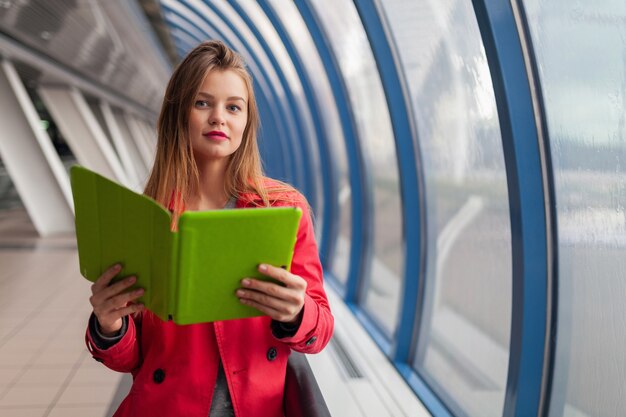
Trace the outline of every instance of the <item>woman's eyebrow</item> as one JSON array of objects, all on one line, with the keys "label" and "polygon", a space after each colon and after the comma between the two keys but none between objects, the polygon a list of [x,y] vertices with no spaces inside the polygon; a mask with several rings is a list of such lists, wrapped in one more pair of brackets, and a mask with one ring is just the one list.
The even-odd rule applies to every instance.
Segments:
[{"label": "woman's eyebrow", "polygon": [[[200,92],[199,91],[198,96],[202,96],[207,98],[214,99],[214,96],[208,93],[204,92]],[[232,97],[228,97],[227,100],[240,100],[246,103],[246,100],[243,98],[239,96],[230,96]]]}]

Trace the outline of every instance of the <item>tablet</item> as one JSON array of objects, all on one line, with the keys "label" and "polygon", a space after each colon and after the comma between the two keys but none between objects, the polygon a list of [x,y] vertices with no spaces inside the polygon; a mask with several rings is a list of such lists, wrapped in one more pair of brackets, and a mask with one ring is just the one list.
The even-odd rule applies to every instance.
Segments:
[{"label": "tablet", "polygon": [[93,282],[113,264],[120,263],[124,266],[119,278],[131,275],[137,276],[137,282],[133,288],[144,288],[144,295],[138,300],[163,320],[172,320],[178,324],[186,324],[252,317],[262,315],[260,311],[240,303],[234,292],[239,288],[241,279],[248,277],[270,280],[257,271],[258,264],[264,263],[289,269],[297,236],[298,226],[303,211],[296,207],[228,209],[197,212],[185,212],[180,216],[177,233],[170,231],[171,216],[168,210],[147,196],[136,193],[83,167],[76,166],[71,168],[71,179],[75,210],[75,219],[80,271],[85,278]]}]

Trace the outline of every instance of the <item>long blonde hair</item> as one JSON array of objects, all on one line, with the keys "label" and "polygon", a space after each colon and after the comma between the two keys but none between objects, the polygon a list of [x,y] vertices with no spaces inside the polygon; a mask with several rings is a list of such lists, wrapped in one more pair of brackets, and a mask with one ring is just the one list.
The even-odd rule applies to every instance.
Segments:
[{"label": "long blonde hair", "polygon": [[188,130],[190,112],[199,90],[209,72],[229,70],[238,74],[244,81],[248,91],[247,123],[244,131],[241,145],[229,159],[226,170],[224,189],[227,195],[244,200],[258,206],[271,206],[271,201],[292,199],[294,190],[291,186],[276,180],[270,181],[264,176],[257,141],[257,132],[259,128],[259,115],[254,93],[252,79],[241,56],[219,41],[212,40],[201,43],[190,52],[177,67],[171,77],[166,90],[157,124],[157,150],[154,164],[144,192],[148,196],[172,210],[172,229],[176,229],[176,223],[186,204],[199,190],[199,172],[194,157]]}]

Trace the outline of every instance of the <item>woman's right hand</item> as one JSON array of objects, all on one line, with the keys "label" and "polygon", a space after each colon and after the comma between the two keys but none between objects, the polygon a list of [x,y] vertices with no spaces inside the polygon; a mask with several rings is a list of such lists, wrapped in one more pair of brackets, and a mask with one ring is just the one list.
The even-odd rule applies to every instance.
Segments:
[{"label": "woman's right hand", "polygon": [[111,285],[112,279],[120,272],[122,268],[120,264],[116,264],[105,271],[95,282],[91,287],[92,295],[89,299],[101,330],[104,336],[110,336],[116,334],[121,328],[123,323],[122,318],[127,315],[137,312],[142,311],[144,307],[142,304],[137,304],[131,303],[144,294],[144,289],[138,289],[126,292],[123,291],[132,286],[137,279],[133,276],[127,277]]}]

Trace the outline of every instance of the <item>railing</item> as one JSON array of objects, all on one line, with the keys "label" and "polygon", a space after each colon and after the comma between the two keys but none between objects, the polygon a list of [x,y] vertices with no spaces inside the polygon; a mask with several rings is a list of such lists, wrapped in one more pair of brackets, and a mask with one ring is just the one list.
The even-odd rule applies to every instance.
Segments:
[{"label": "railing", "polygon": [[331,416],[311,369],[306,359],[305,355],[297,352],[292,352],[289,358],[285,386],[284,408],[286,417],[329,417]]}]

